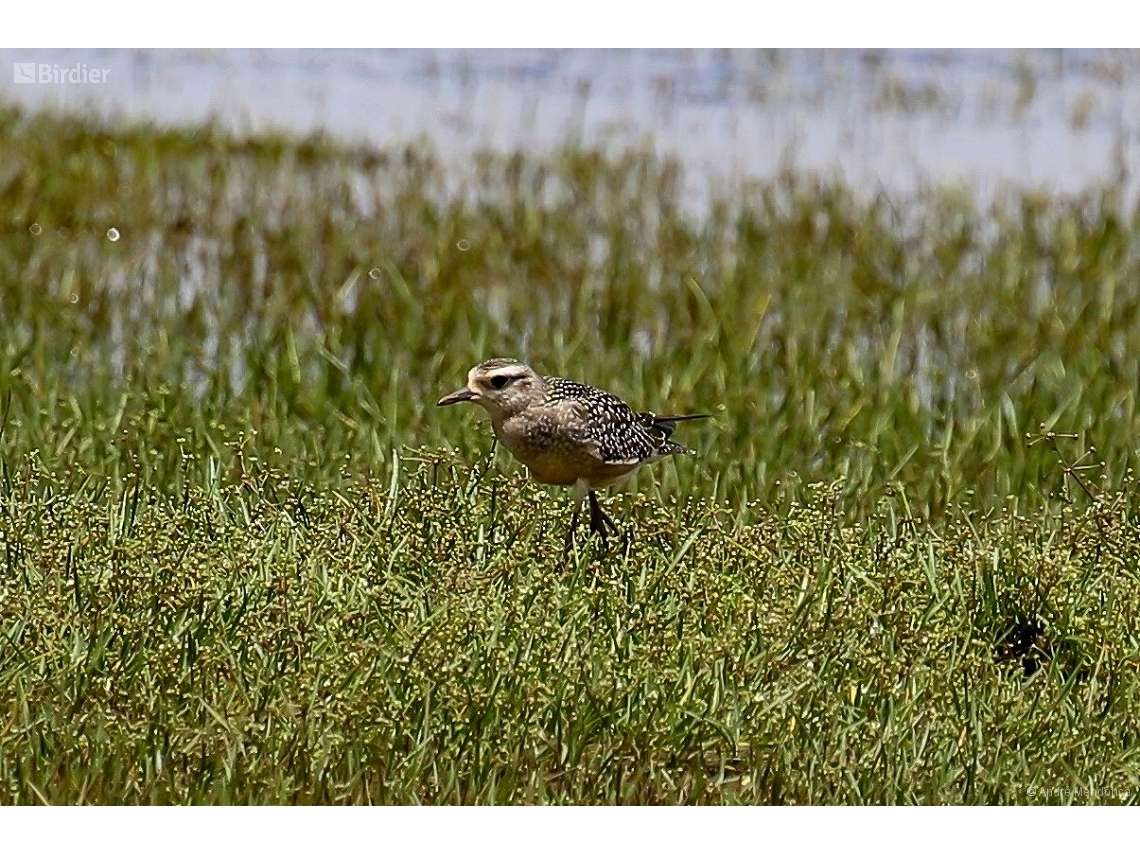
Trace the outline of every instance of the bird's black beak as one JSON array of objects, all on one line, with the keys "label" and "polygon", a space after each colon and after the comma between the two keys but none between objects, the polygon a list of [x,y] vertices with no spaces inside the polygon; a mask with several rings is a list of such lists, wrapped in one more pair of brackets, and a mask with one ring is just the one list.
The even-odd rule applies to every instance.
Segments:
[{"label": "bird's black beak", "polygon": [[445,396],[437,402],[437,406],[445,406],[455,404],[460,402],[472,400],[475,396],[469,389],[463,388]]}]

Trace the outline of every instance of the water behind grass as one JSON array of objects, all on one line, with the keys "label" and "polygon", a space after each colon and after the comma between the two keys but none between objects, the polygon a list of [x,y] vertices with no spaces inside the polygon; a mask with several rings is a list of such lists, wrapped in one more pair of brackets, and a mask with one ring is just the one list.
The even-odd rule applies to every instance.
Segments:
[{"label": "water behind grass", "polygon": [[29,107],[53,105],[178,125],[214,120],[233,131],[327,132],[340,138],[387,146],[427,137],[454,175],[481,150],[545,154],[569,140],[615,152],[642,144],[684,166],[686,205],[703,209],[712,196],[747,179],[771,180],[786,168],[818,171],[860,190],[906,196],[927,185],[960,185],[988,201],[1004,184],[1072,193],[1109,182],[1121,185],[1125,199],[1136,199],[1135,163],[1140,162],[1140,63],[1135,52],[1093,50],[989,51],[395,50],[158,51],[154,50],[0,50],[5,79],[13,62],[33,62],[48,69],[107,68],[103,84],[29,83],[5,85],[3,95]]}]

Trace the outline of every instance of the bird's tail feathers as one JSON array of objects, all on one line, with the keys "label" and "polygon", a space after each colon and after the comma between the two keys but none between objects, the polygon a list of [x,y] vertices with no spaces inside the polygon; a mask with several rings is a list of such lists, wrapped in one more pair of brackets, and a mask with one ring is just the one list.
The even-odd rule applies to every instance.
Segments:
[{"label": "bird's tail feathers", "polygon": [[654,422],[659,424],[664,423],[674,423],[684,421],[704,419],[711,416],[708,414],[693,414],[674,416],[664,416],[653,414],[652,417]]},{"label": "bird's tail feathers", "polygon": [[672,435],[678,422],[708,418],[708,414],[696,414],[673,416],[660,416],[651,412],[638,413],[640,423],[649,429],[657,431],[667,439]]}]

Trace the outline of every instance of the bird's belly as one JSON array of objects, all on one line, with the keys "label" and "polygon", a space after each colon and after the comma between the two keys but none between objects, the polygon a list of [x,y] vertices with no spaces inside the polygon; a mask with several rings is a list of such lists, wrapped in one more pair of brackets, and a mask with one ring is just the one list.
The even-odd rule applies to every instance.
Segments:
[{"label": "bird's belly", "polygon": [[578,449],[555,445],[541,447],[530,443],[514,443],[504,440],[504,444],[513,455],[528,468],[532,477],[543,483],[569,485],[588,475],[590,471],[599,463]]},{"label": "bird's belly", "polygon": [[604,462],[591,444],[583,439],[580,432],[566,427],[553,418],[549,419],[531,414],[525,419],[508,419],[496,428],[496,434],[512,455],[526,466],[534,479],[542,483],[561,485],[571,485],[583,479],[591,483],[598,482],[599,487],[622,475]]},{"label": "bird's belly", "polygon": [[533,478],[541,483],[561,485],[573,485],[582,477],[582,468],[573,466],[568,461],[547,457],[545,458],[532,458],[528,460],[523,460]]},{"label": "bird's belly", "polygon": [[583,480],[590,489],[597,489],[611,485],[627,476],[637,466],[608,464],[595,460],[584,460],[562,455],[549,454],[539,457],[519,458],[527,467],[532,477],[542,483],[561,485],[571,485]]}]

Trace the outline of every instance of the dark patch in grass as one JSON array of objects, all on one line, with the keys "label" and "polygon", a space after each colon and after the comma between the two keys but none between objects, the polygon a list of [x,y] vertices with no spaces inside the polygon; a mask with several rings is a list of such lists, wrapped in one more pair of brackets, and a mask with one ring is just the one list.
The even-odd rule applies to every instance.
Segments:
[{"label": "dark patch in grass", "polygon": [[1024,676],[1029,677],[1033,675],[1054,656],[1054,645],[1047,635],[1045,626],[1038,618],[1028,618],[1023,616],[1011,619],[1000,636],[994,652],[998,660],[1017,662],[1021,665]]}]

